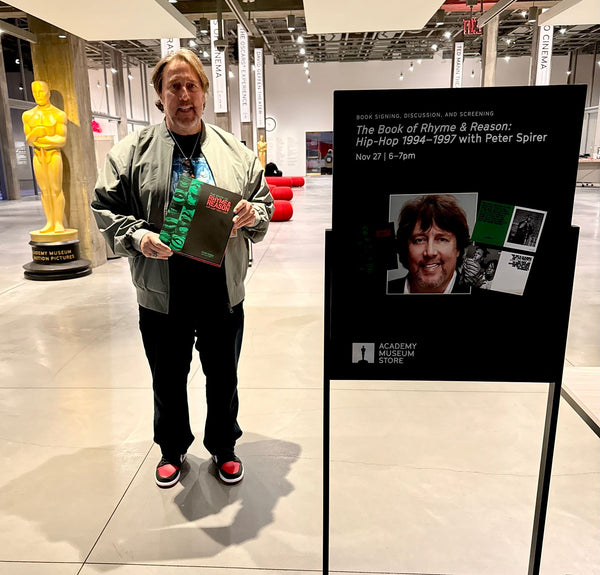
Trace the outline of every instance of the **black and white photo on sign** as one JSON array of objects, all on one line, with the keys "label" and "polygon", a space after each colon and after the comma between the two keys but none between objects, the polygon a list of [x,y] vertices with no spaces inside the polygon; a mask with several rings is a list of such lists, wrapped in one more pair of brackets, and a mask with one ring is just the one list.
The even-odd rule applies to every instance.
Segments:
[{"label": "black and white photo on sign", "polygon": [[481,244],[473,243],[467,249],[463,260],[463,264],[460,271],[460,282],[465,285],[470,285],[471,287],[483,289],[492,289],[492,283],[496,273],[501,251]]},{"label": "black and white photo on sign", "polygon": [[509,228],[508,236],[504,246],[533,252],[536,251],[537,247],[542,231],[546,215],[546,211],[537,210],[530,208],[515,206],[512,219]]},{"label": "black and white photo on sign", "polygon": [[395,194],[389,195],[389,219],[394,225],[398,263],[398,268],[387,272],[387,294],[461,294],[470,293],[471,286],[461,284],[460,278],[464,255],[469,244],[477,213],[477,193],[429,193]]}]

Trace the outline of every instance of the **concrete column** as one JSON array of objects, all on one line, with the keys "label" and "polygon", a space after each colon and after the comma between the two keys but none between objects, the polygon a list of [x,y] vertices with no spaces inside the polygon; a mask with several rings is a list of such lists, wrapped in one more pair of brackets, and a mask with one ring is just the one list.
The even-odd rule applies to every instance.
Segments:
[{"label": "concrete column", "polygon": [[112,64],[117,71],[117,73],[113,75],[112,83],[114,87],[115,105],[116,109],[114,114],[120,118],[117,128],[117,136],[119,141],[125,137],[128,133],[127,124],[127,114],[124,84],[123,61],[121,53],[116,50],[111,50],[111,58]]},{"label": "concrete column", "polygon": [[0,42],[0,151],[2,176],[1,180],[7,199],[11,200],[20,199],[21,195],[20,191],[20,187],[15,167],[17,165],[10,108],[8,101],[8,92],[6,75],[3,56],[2,46]]},{"label": "concrete column", "polygon": [[65,209],[65,218],[69,226],[78,230],[82,257],[91,261],[94,267],[106,263],[106,245],[98,230],[89,206],[91,202],[97,174],[92,126],[92,120],[85,43],[80,37],[69,34],[63,39],[59,38],[60,29],[29,15],[30,30],[37,35],[38,42],[31,47],[35,80],[47,82],[51,91],[51,102],[66,113],[68,120],[66,144],[62,151],[64,168],[63,187],[66,202]]},{"label": "concrete column", "polygon": [[497,55],[497,44],[499,21],[499,16],[495,16],[490,21],[486,23],[483,29],[482,64],[482,84],[484,87],[495,86],[496,65]]}]

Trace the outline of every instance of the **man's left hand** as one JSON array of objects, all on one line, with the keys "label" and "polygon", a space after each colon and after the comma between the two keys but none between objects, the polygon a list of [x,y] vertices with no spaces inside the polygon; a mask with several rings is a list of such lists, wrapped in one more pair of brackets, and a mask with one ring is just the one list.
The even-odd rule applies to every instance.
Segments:
[{"label": "man's left hand", "polygon": [[234,208],[235,217],[233,219],[234,224],[233,229],[236,230],[245,227],[252,227],[257,222],[257,215],[251,203],[246,200],[241,200]]}]

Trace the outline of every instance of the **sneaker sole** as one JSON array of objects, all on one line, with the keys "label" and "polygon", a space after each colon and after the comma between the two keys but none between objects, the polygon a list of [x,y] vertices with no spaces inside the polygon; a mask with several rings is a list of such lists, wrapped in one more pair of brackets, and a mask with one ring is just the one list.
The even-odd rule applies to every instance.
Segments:
[{"label": "sneaker sole", "polygon": [[181,474],[180,472],[175,476],[176,477],[168,482],[164,482],[160,481],[155,477],[155,481],[158,486],[162,488],[168,488],[173,486],[180,481]]}]

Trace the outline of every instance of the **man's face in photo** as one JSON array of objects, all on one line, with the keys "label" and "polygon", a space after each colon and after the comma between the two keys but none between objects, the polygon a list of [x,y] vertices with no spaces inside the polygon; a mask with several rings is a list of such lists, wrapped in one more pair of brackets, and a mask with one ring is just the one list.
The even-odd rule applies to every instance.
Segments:
[{"label": "man's face in photo", "polygon": [[443,293],[453,276],[459,254],[456,237],[453,233],[439,228],[434,222],[428,230],[422,230],[420,219],[416,224],[409,241],[408,252],[408,260],[411,283],[411,292],[418,293]]}]

